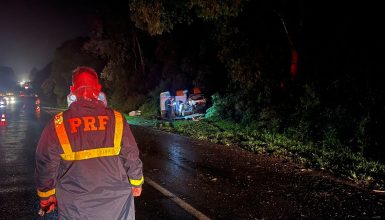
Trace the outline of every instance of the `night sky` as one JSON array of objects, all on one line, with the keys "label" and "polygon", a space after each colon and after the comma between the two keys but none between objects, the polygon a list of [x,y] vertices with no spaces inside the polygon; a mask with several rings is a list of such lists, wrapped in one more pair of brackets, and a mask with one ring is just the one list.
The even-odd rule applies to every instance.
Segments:
[{"label": "night sky", "polygon": [[84,5],[78,5],[71,1],[34,0],[2,0],[0,10],[0,66],[7,66],[13,69],[18,76],[20,80],[28,75],[32,68],[41,69],[52,60],[56,48],[60,46],[63,42],[78,36],[87,36],[90,10]]}]

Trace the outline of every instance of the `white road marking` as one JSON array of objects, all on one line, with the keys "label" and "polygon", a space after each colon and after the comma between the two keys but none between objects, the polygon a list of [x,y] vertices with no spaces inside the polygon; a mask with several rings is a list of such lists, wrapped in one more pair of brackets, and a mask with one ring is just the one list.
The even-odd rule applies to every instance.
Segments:
[{"label": "white road marking", "polygon": [[172,193],[155,182],[148,177],[145,177],[145,182],[166,196],[173,201],[187,212],[195,217],[200,220],[210,220],[210,218],[205,215],[201,212],[196,209]]}]

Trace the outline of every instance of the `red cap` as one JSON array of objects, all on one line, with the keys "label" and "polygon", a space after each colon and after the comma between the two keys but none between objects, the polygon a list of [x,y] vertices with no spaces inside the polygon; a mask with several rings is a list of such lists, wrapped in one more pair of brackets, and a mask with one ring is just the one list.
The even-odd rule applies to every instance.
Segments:
[{"label": "red cap", "polygon": [[76,68],[72,73],[72,81],[71,92],[74,92],[80,88],[88,88],[100,91],[102,87],[99,83],[98,75],[95,71],[95,70],[89,67],[83,66]]}]

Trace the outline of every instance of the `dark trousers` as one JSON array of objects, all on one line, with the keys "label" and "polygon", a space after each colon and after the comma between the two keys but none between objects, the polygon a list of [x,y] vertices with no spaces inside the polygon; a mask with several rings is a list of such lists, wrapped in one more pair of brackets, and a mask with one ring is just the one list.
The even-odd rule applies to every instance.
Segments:
[{"label": "dark trousers", "polygon": [[168,110],[166,110],[166,118],[171,121],[172,117],[171,119],[171,113],[172,113],[170,109]]}]

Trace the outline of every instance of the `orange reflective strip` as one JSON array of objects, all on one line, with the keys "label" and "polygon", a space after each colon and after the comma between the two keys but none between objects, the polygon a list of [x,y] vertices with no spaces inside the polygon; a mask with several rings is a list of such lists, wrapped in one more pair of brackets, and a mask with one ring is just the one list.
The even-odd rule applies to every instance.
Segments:
[{"label": "orange reflective strip", "polygon": [[101,157],[110,156],[115,156],[120,153],[122,136],[123,134],[123,119],[122,115],[118,112],[114,111],[115,117],[115,126],[114,143],[114,147],[108,147],[92,149],[75,152],[72,151],[65,128],[62,115],[58,114],[55,118],[55,128],[64,152],[61,156],[63,160],[71,161],[76,160],[82,160]]},{"label": "orange reflective strip", "polygon": [[54,120],[56,133],[58,137],[60,143],[63,150],[64,154],[67,154],[72,153],[71,145],[70,144],[67,133],[66,132],[63,119],[63,112],[60,113],[56,115]]},{"label": "orange reflective strip", "polygon": [[39,197],[44,197],[42,198],[48,197],[55,194],[56,193],[56,189],[55,188],[48,191],[44,192],[39,190],[37,190],[37,193]]}]

